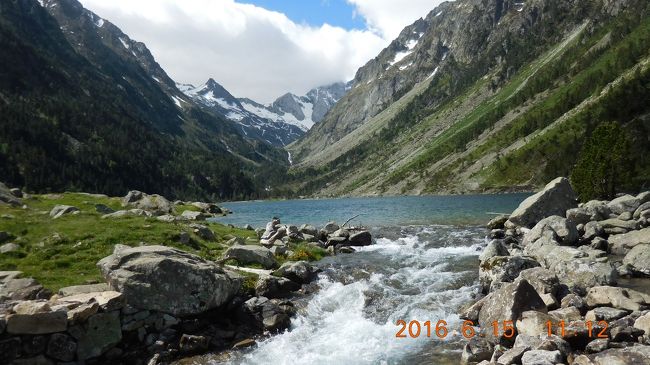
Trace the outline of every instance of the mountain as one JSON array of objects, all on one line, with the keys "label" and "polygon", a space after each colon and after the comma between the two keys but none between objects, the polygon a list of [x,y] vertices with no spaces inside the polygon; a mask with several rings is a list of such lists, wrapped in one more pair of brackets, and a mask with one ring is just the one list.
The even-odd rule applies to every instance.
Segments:
[{"label": "mountain", "polygon": [[444,3],[402,31],[397,39],[357,71],[352,88],[329,112],[324,119],[299,140],[287,147],[294,161],[289,184],[297,193],[327,196],[354,195],[452,193],[530,190],[559,175],[569,175],[577,161],[584,143],[598,125],[614,121],[623,126],[630,140],[630,157],[634,162],[634,178],[626,187],[633,190],[650,182],[650,117],[650,69],[650,23],[649,2],[639,0],[598,0],[594,1],[562,0],[460,0]]},{"label": "mountain", "polygon": [[286,167],[286,153],[259,141],[242,136],[237,124],[204,111],[178,89],[144,45],[131,39],[110,22],[85,9],[77,0],[15,0],[0,2],[0,62],[3,66],[0,76],[0,165],[4,182],[36,192],[47,191],[80,190],[118,195],[132,189],[161,193],[171,197],[229,199],[264,196],[269,182]]},{"label": "mountain", "polygon": [[299,138],[315,124],[321,121],[329,110],[352,86],[348,83],[338,83],[313,89],[303,96],[288,93],[280,97],[270,105],[264,105],[247,98],[236,98],[222,86],[210,78],[206,83],[198,87],[188,84],[177,84],[178,88],[195,101],[218,115],[237,123],[243,134],[248,137],[269,143],[276,146],[285,146]]}]

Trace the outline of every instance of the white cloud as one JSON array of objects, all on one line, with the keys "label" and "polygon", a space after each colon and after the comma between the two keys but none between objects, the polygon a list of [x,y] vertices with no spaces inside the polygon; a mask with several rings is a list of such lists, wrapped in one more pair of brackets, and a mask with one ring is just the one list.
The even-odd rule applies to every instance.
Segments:
[{"label": "white cloud", "polygon": [[232,0],[185,0],[181,2],[172,0],[81,0],[86,7],[114,23],[134,39],[145,43],[165,70],[175,81],[199,84],[212,77],[237,96],[244,96],[268,103],[285,92],[302,93],[315,86],[351,79],[358,68],[374,57],[406,26],[433,9],[438,1],[409,0],[409,6],[398,0],[348,0],[366,20],[370,30],[348,30],[328,25],[316,27],[295,23],[283,14],[248,4],[237,3]]}]

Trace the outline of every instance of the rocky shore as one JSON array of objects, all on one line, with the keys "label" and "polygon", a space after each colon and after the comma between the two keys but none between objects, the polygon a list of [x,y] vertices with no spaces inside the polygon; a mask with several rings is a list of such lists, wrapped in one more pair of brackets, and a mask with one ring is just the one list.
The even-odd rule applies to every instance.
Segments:
[{"label": "rocky shore", "polygon": [[483,297],[462,310],[459,317],[479,326],[480,335],[470,339],[463,350],[462,364],[501,364],[543,365],[562,364],[591,365],[624,364],[650,364],[650,191],[634,195],[622,195],[611,201],[592,201],[579,205],[567,178],[558,178],[550,183],[541,191],[525,200],[511,215],[497,217],[488,223],[490,241],[480,255],[479,278]]},{"label": "rocky shore", "polygon": [[[160,364],[191,355],[237,349],[255,345],[258,338],[286,330],[297,310],[290,298],[304,294],[303,286],[316,278],[318,269],[307,261],[306,247],[334,254],[355,252],[352,247],[372,244],[372,238],[369,232],[360,228],[340,227],[332,221],[319,229],[310,225],[297,226],[281,224],[276,218],[263,229],[257,229],[259,242],[235,236],[223,244],[227,247],[216,261],[177,248],[152,244],[131,246],[115,244],[112,254],[96,263],[103,279],[102,283],[64,287],[54,294],[34,279],[24,277],[20,271],[0,271],[0,364]],[[103,220],[131,219],[138,217],[190,228],[191,234],[186,232],[176,238],[190,246],[194,236],[210,241],[217,240],[209,225],[196,222],[214,216],[228,214],[227,210],[210,203],[171,202],[161,196],[132,191],[121,199],[123,210],[116,210],[100,204],[93,207]],[[0,204],[28,209],[22,192],[1,187]],[[46,215],[53,221],[83,214],[83,209],[70,205],[57,205]],[[0,242],[17,238],[10,232],[0,232]],[[194,207],[184,210],[177,208]]]}]

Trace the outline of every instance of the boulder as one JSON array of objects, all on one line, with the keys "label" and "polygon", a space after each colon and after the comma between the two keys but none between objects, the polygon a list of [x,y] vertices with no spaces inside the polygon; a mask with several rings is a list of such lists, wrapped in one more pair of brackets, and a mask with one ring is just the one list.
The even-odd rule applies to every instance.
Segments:
[{"label": "boulder", "polygon": [[201,221],[205,220],[211,216],[205,214],[205,213],[201,212],[186,210],[182,212],[181,217],[187,220],[194,221]]},{"label": "boulder", "polygon": [[348,239],[350,247],[351,246],[367,246],[372,244],[372,237],[370,232],[366,231],[362,231],[354,234],[351,234]]},{"label": "boulder", "polygon": [[593,354],[577,356],[574,360],[573,365],[609,365],[614,364],[619,365],[650,365],[650,346],[638,345],[634,345],[621,348],[615,348],[609,349]]},{"label": "boulder", "polygon": [[551,316],[555,322],[563,321],[566,323],[573,321],[578,321],[582,318],[580,310],[578,308],[571,306],[565,307],[548,312],[549,316]]},{"label": "boulder", "polygon": [[5,184],[1,183],[0,184],[0,204],[4,204],[14,206],[21,206],[22,202],[20,198],[15,196],[12,192]]},{"label": "boulder", "polygon": [[254,317],[260,327],[265,330],[274,332],[281,331],[289,327],[290,323],[290,319],[289,316],[283,308],[284,304],[275,300],[270,300],[264,297],[254,297],[243,303],[243,308]]},{"label": "boulder", "polygon": [[613,214],[619,215],[626,212],[633,213],[638,209],[641,204],[641,200],[634,196],[628,195],[624,195],[613,200],[609,202],[608,206]]},{"label": "boulder", "polygon": [[567,219],[556,215],[545,218],[539,221],[529,233],[528,236],[532,238],[540,237],[547,232],[551,232],[556,241],[563,245],[573,245],[578,242],[579,234],[576,225],[573,221]]},{"label": "boulder", "polygon": [[540,296],[543,294],[551,294],[557,297],[560,286],[560,282],[557,276],[550,270],[540,267],[535,267],[521,271],[517,279],[523,279],[528,281],[533,286]]},{"label": "boulder", "polygon": [[637,230],[639,226],[638,222],[634,221],[626,221],[616,218],[613,218],[598,222],[603,228],[604,232],[608,234],[621,234],[626,233],[630,231]]},{"label": "boulder", "polygon": [[508,215],[500,215],[490,220],[487,225],[487,228],[491,230],[497,229],[501,229],[505,228],[505,224],[509,217]]},{"label": "boulder", "polygon": [[530,350],[532,351],[525,352],[522,357],[521,362],[522,365],[555,365],[563,362],[562,356],[559,350],[552,351],[540,350]]},{"label": "boulder", "polygon": [[484,338],[476,337],[472,337],[465,345],[461,357],[461,364],[465,365],[470,364],[475,364],[481,361],[486,360],[490,360],[493,352],[493,345]]},{"label": "boulder", "polygon": [[626,255],[623,260],[623,264],[629,266],[633,272],[646,276],[650,276],[650,244],[639,244],[632,248]]},{"label": "boulder", "polygon": [[532,258],[521,256],[496,256],[481,262],[479,269],[479,280],[484,292],[490,292],[502,285],[502,283],[508,283],[514,281],[523,270],[538,267],[539,263]]},{"label": "boulder", "polygon": [[483,251],[479,257],[479,261],[483,262],[493,257],[498,256],[509,256],[509,252],[507,248],[502,241],[498,240],[491,240],[488,244]]},{"label": "boulder", "polygon": [[14,243],[5,243],[7,244],[0,245],[0,254],[7,254],[19,251],[21,248],[20,246]]},{"label": "boulder", "polygon": [[488,298],[492,294],[488,294],[488,296],[482,298],[476,302],[469,304],[461,310],[459,314],[459,318],[466,320],[472,321],[474,323],[478,323],[479,314],[482,307]]},{"label": "boulder", "polygon": [[300,261],[296,262],[286,262],[279,268],[272,275],[287,278],[297,283],[302,284],[306,284],[312,281],[316,276],[319,271],[317,268],[305,261]]},{"label": "boulder", "polygon": [[120,325],[119,310],[106,313],[98,313],[90,317],[87,322],[71,328],[69,332],[77,341],[77,359],[81,361],[97,357],[103,354],[121,341],[122,337],[121,324]]},{"label": "boulder", "polygon": [[192,228],[194,233],[201,238],[208,241],[215,241],[216,237],[213,231],[208,228],[207,226],[196,224],[192,224],[191,223],[190,228]]},{"label": "boulder", "polygon": [[520,318],[523,312],[531,310],[543,312],[547,310],[545,304],[536,291],[534,287],[525,280],[520,280],[513,283],[507,284],[500,289],[494,292],[484,303],[479,313],[479,323],[481,328],[485,329],[485,335],[487,339],[494,343],[498,342],[499,340],[490,329],[494,321],[501,323],[509,320],[515,322]]},{"label": "boulder", "polygon": [[130,191],[122,200],[122,206],[128,206],[150,212],[156,216],[173,213],[173,204],[164,197],[156,194],[150,195],[137,191]]},{"label": "boulder", "polygon": [[109,291],[110,287],[105,283],[101,283],[97,284],[81,285],[66,287],[59,289],[58,294],[62,297],[70,296],[80,294],[84,294],[100,292]]},{"label": "boulder", "polygon": [[317,236],[318,235],[318,231],[314,226],[306,224],[303,224],[300,228],[299,230],[301,233],[313,236]]},{"label": "boulder", "polygon": [[286,278],[270,276],[259,277],[255,287],[255,292],[257,296],[266,297],[270,299],[277,298],[283,298],[300,289],[300,284]]},{"label": "boulder", "polygon": [[566,218],[570,221],[577,225],[580,224],[585,224],[593,220],[591,215],[583,206],[578,208],[573,208],[566,211]]},{"label": "boulder", "polygon": [[602,237],[605,235],[605,231],[603,227],[598,222],[592,221],[585,224],[585,226],[584,231],[582,239],[585,243],[591,241],[597,237]]},{"label": "boulder", "polygon": [[585,299],[582,297],[573,293],[569,293],[561,299],[561,308],[568,308],[573,307],[577,309],[582,313],[586,312],[588,307]]},{"label": "boulder", "polygon": [[261,246],[245,245],[233,245],[225,251],[223,258],[224,260],[231,259],[235,259],[238,263],[245,264],[258,264],[266,269],[270,269],[278,267],[278,263],[277,261],[269,249]]},{"label": "boulder", "polygon": [[560,177],[547,184],[543,190],[531,196],[522,202],[516,210],[511,214],[506,226],[517,226],[531,228],[542,219],[553,215],[557,215],[561,216],[565,215],[567,210],[573,208],[577,207],[577,200],[576,195],[571,186],[568,179]]},{"label": "boulder", "polygon": [[609,345],[609,340],[607,339],[595,339],[587,344],[585,351],[588,353],[597,353],[603,351],[607,349]]},{"label": "boulder", "polygon": [[643,315],[642,315],[635,320],[634,325],[635,328],[639,329],[644,331],[646,336],[650,336],[650,312],[647,313]]},{"label": "boulder", "polygon": [[329,222],[325,225],[324,229],[327,233],[328,235],[331,234],[340,229],[339,225],[334,222]]},{"label": "boulder", "polygon": [[215,263],[176,249],[162,246],[145,246],[132,248],[116,244],[113,254],[99,261],[97,265],[112,289],[121,292],[128,303],[136,308],[159,311],[179,316],[198,314],[227,303],[238,290],[242,283],[232,279]]},{"label": "boulder", "polygon": [[599,321],[604,320],[608,322],[622,318],[629,314],[629,311],[621,309],[614,308],[608,307],[597,307],[587,312],[585,316],[585,321],[590,321],[595,322]]},{"label": "boulder", "polygon": [[67,327],[67,313],[64,311],[47,311],[43,312],[22,314],[11,314],[6,317],[6,331],[11,334],[26,335],[36,335],[53,333],[66,331]]},{"label": "boulder", "polygon": [[499,365],[507,365],[520,364],[524,353],[529,350],[529,347],[514,347],[505,352],[497,359],[496,363]]},{"label": "boulder", "polygon": [[219,206],[213,203],[197,202],[193,202],[191,205],[195,207],[200,209],[202,212],[210,214],[223,214],[224,212]]},{"label": "boulder", "polygon": [[520,318],[515,322],[515,326],[519,335],[540,336],[548,333],[547,324],[548,321],[552,321],[553,317],[548,314],[542,312],[534,311],[526,311],[522,313]]},{"label": "boulder", "polygon": [[69,362],[73,361],[75,357],[77,346],[76,341],[70,336],[66,334],[62,333],[56,333],[51,335],[49,341],[47,345],[47,349],[46,353],[48,356],[60,361]]},{"label": "boulder", "polygon": [[31,314],[51,312],[50,306],[48,302],[42,301],[24,301],[22,302],[18,302],[13,308],[13,312],[16,314],[31,315]]},{"label": "boulder", "polygon": [[638,292],[630,289],[608,286],[598,286],[590,289],[587,294],[586,299],[587,305],[590,307],[610,307],[632,311],[639,311],[647,308],[650,303],[650,295]]},{"label": "boulder", "polygon": [[126,298],[122,293],[116,291],[112,291],[108,291],[98,292],[82,293],[59,298],[56,302],[57,304],[74,303],[97,303],[103,311],[108,311],[119,310],[125,306]]},{"label": "boulder", "polygon": [[645,228],[643,229],[623,234],[614,235],[609,237],[608,241],[610,245],[610,251],[614,254],[620,255],[624,255],[628,253],[631,249],[640,244],[650,244],[650,228]]},{"label": "boulder", "polygon": [[639,219],[642,215],[643,212],[648,211],[650,210],[650,202],[645,202],[640,205],[639,208],[637,208],[633,214],[633,219]]},{"label": "boulder", "polygon": [[179,350],[183,353],[188,353],[203,352],[208,350],[210,342],[210,339],[204,336],[199,336],[193,335],[183,334],[179,342]]},{"label": "boulder", "polygon": [[75,207],[66,205],[56,205],[50,212],[49,214],[52,219],[56,219],[62,217],[63,215],[70,214],[77,212],[79,212],[79,209]]},{"label": "boulder", "polygon": [[51,296],[51,292],[46,289],[33,278],[21,278],[22,272],[16,271],[0,271],[0,302],[8,299],[17,300],[47,299]]}]

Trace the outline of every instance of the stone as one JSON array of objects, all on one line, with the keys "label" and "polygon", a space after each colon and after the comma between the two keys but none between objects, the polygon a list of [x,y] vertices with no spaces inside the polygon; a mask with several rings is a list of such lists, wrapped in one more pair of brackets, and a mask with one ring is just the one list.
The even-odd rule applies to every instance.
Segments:
[{"label": "stone", "polygon": [[627,346],[623,348],[615,348],[604,350],[595,354],[581,355],[575,358],[573,364],[576,365],[609,365],[613,364],[630,365],[650,365],[650,346],[635,345],[633,346]]},{"label": "stone", "polygon": [[108,284],[104,283],[97,284],[93,284],[72,286],[66,287],[59,289],[58,293],[61,297],[65,297],[80,294],[84,294],[108,291],[110,290]]},{"label": "stone", "polygon": [[650,244],[640,244],[632,248],[626,255],[623,260],[623,265],[628,265],[633,272],[641,275],[650,276]]},{"label": "stone", "polygon": [[244,303],[243,308],[254,316],[264,330],[275,332],[283,330],[289,327],[290,323],[290,318],[280,306],[277,302],[264,297],[253,297]]},{"label": "stone", "polygon": [[300,289],[300,285],[294,281],[281,277],[265,276],[267,277],[260,277],[256,283],[255,290],[256,295],[266,297],[270,299],[277,298],[282,298],[291,294],[291,292],[296,291]]},{"label": "stone", "polygon": [[617,218],[613,218],[598,222],[603,228],[605,233],[612,235],[613,234],[625,233],[630,231],[637,230],[639,227],[638,222],[634,221],[624,221]]},{"label": "stone", "polygon": [[167,223],[172,223],[178,220],[182,220],[184,218],[179,217],[177,218],[176,216],[169,214],[165,214],[156,217],[156,220]]},{"label": "stone", "polygon": [[190,235],[186,232],[180,232],[177,237],[177,241],[181,244],[184,245],[188,245],[191,243],[191,239]]},{"label": "stone", "polygon": [[173,213],[173,204],[164,197],[156,194],[150,195],[137,191],[131,191],[123,198],[122,203],[124,207],[128,206],[137,209],[141,209],[150,212],[156,216]]},{"label": "stone", "polygon": [[588,353],[596,353],[601,352],[607,349],[609,345],[609,340],[607,339],[595,339],[587,344],[585,351]]},{"label": "stone", "polygon": [[68,321],[71,323],[78,323],[86,321],[89,317],[95,314],[99,311],[100,305],[96,302],[92,302],[87,304],[82,304],[75,308],[68,310],[67,315],[68,313]]},{"label": "stone", "polygon": [[20,198],[16,197],[11,191],[4,183],[0,183],[0,203],[7,204],[13,206],[21,206],[22,202]]},{"label": "stone", "polygon": [[521,360],[521,365],[553,365],[561,363],[563,361],[561,353],[557,350],[553,351],[539,350],[530,350],[532,351],[525,352]]},{"label": "stone", "polygon": [[71,214],[75,212],[79,212],[79,209],[75,207],[66,205],[56,205],[50,212],[49,214],[52,219],[57,219],[67,214]]},{"label": "stone", "polygon": [[191,205],[195,207],[200,209],[202,212],[212,214],[222,214],[225,212],[219,206],[213,203],[197,202],[193,202]]},{"label": "stone", "polygon": [[509,252],[507,248],[502,241],[496,240],[491,240],[488,244],[483,251],[479,257],[479,261],[483,262],[490,258],[497,256],[510,256]]},{"label": "stone", "polygon": [[6,254],[16,252],[20,250],[21,248],[20,246],[14,243],[7,243],[3,245],[0,245],[0,254]]},{"label": "stone", "polygon": [[195,224],[191,224],[189,228],[192,228],[194,233],[201,238],[208,241],[215,241],[216,237],[213,231],[208,228],[207,226]]},{"label": "stone", "polygon": [[629,311],[621,309],[614,308],[608,307],[597,307],[587,312],[585,316],[585,321],[589,321],[596,322],[602,320],[609,322],[618,319],[622,318],[629,314]]},{"label": "stone", "polygon": [[508,350],[497,359],[496,363],[499,365],[507,365],[520,364],[524,353],[530,349],[527,347],[514,347]]},{"label": "stone", "polygon": [[181,217],[188,220],[193,221],[202,221],[206,220],[209,216],[202,212],[192,211],[186,210],[182,212]]},{"label": "stone", "polygon": [[514,347],[521,347],[529,349],[535,349],[539,347],[541,345],[542,341],[541,337],[537,336],[533,336],[527,335],[521,334],[523,335],[518,335],[515,340],[513,348]]},{"label": "stone", "polygon": [[123,210],[117,211],[113,213],[104,215],[100,218],[105,219],[116,219],[128,217],[133,216],[151,216],[151,213],[148,212],[141,209],[132,209],[128,210]]},{"label": "stone", "polygon": [[508,215],[500,215],[490,220],[486,226],[487,228],[491,230],[498,229],[503,229],[505,228],[505,224],[509,217]]},{"label": "stone", "polygon": [[233,245],[224,252],[223,259],[225,260],[230,259],[234,259],[241,264],[258,264],[267,269],[272,269],[278,267],[278,263],[277,261],[269,249],[261,246],[246,245]]},{"label": "stone", "polygon": [[635,320],[634,325],[635,328],[639,329],[644,331],[646,336],[650,336],[650,312],[647,313],[643,315],[642,315]]},{"label": "stone", "polygon": [[74,360],[76,352],[77,345],[74,339],[70,336],[66,334],[60,333],[56,333],[51,335],[47,346],[47,351],[46,353],[48,356],[60,361],[69,362]]},{"label": "stone", "polygon": [[560,282],[557,276],[550,270],[540,267],[535,267],[533,268],[527,269],[520,272],[518,279],[525,279],[533,286],[540,296],[543,294],[550,294],[557,297],[560,286]]},{"label": "stone", "polygon": [[552,310],[558,308],[559,306],[559,302],[556,297],[552,294],[548,293],[541,293],[540,296],[546,305],[548,310]]},{"label": "stone", "polygon": [[598,286],[590,289],[587,294],[586,299],[587,305],[590,307],[600,307],[604,306],[633,311],[638,311],[647,308],[650,303],[650,295],[645,294],[629,289],[617,287],[605,286]]},{"label": "stone", "polygon": [[603,237],[605,234],[604,228],[599,223],[595,221],[592,221],[585,224],[584,233],[582,239],[583,241],[588,242],[596,238],[597,237]]},{"label": "stone", "polygon": [[372,237],[370,232],[366,231],[360,231],[362,232],[355,233],[350,235],[348,239],[349,241],[349,245],[352,246],[367,246],[372,244]]},{"label": "stone", "polygon": [[483,338],[477,337],[472,337],[465,345],[461,357],[461,364],[474,364],[481,361],[486,360],[490,360],[492,356],[493,352],[493,346],[488,341]]},{"label": "stone", "polygon": [[313,225],[303,224],[299,229],[300,232],[304,234],[307,234],[312,236],[316,236],[318,235],[318,231]]},{"label": "stone", "polygon": [[573,321],[578,321],[582,318],[580,310],[578,308],[571,306],[567,307],[558,309],[548,312],[549,316],[551,316],[555,322],[563,321],[566,323]]},{"label": "stone", "polygon": [[62,297],[57,300],[57,304],[68,303],[97,303],[102,310],[107,311],[119,310],[125,306],[125,296],[120,292],[109,290],[109,291],[85,293]]},{"label": "stone", "polygon": [[620,255],[624,255],[628,253],[631,249],[640,244],[650,244],[650,228],[645,228],[643,229],[623,234],[615,235],[609,237],[608,241],[610,245],[610,250],[613,254]]},{"label": "stone", "polygon": [[609,242],[606,240],[600,237],[594,237],[590,245],[591,248],[598,250],[600,250],[606,253],[609,251]]},{"label": "stone", "polygon": [[331,234],[340,229],[340,227],[334,222],[329,222],[325,225],[324,229],[327,233],[328,235]]},{"label": "stone", "polygon": [[203,352],[208,350],[209,346],[209,338],[202,336],[183,334],[179,342],[179,350],[184,353],[190,353]]},{"label": "stone", "polygon": [[312,281],[316,276],[319,271],[317,268],[305,261],[300,261],[296,262],[287,262],[283,264],[280,268],[273,272],[273,275],[276,276],[287,278],[297,283],[302,284],[306,284]]},{"label": "stone", "polygon": [[592,220],[591,214],[585,209],[581,207],[577,208],[573,208],[566,211],[566,218],[571,221],[575,224],[585,224]]},{"label": "stone", "polygon": [[589,257],[584,251],[569,247],[560,246],[555,248],[548,252],[545,258],[547,267],[563,280],[563,284],[566,284],[570,290],[576,293],[582,294],[586,292],[588,288],[599,285],[611,285],[615,284],[618,277],[618,273],[612,263],[608,261],[601,262]]},{"label": "stone", "polygon": [[626,212],[633,213],[638,209],[642,202],[637,197],[629,195],[625,195],[612,200],[608,205],[608,206],[613,214],[619,215]]},{"label": "stone", "polygon": [[16,188],[12,188],[11,187],[10,192],[14,197],[19,198],[23,198],[23,193],[20,189]]},{"label": "stone", "polygon": [[476,302],[468,305],[464,309],[459,312],[459,318],[466,320],[472,321],[474,323],[478,323],[479,314],[482,307],[488,298],[492,294],[488,294],[488,296],[482,298]]},{"label": "stone", "polygon": [[240,237],[234,237],[226,242],[226,244],[230,246],[237,245],[245,245],[246,243],[244,239]]},{"label": "stone", "polygon": [[277,246],[275,245],[269,249],[274,256],[285,256],[287,252],[287,247],[283,245],[281,246]]},{"label": "stone", "polygon": [[51,293],[36,281],[32,278],[21,278],[22,272],[14,271],[6,272],[0,272],[0,302],[7,299],[18,300],[48,299]]},{"label": "stone", "polygon": [[626,221],[632,220],[633,216],[634,215],[630,212],[622,212],[618,217],[619,220]]},{"label": "stone", "polygon": [[622,325],[622,326],[613,325],[611,329],[609,334],[611,342],[627,342],[625,343],[636,342],[644,333],[644,331],[634,327]]},{"label": "stone", "polygon": [[586,212],[590,214],[590,221],[600,221],[609,218],[612,213],[607,201],[592,200],[584,204],[581,208],[585,210]]},{"label": "stone", "polygon": [[[513,321],[513,323],[520,318],[523,312],[531,310],[545,312],[547,311],[545,304],[536,291],[534,287],[525,280],[520,280],[513,283],[507,284],[500,289],[494,292],[485,302],[479,313],[479,323],[482,328],[489,329],[494,321],[498,321],[500,323],[504,321]],[[496,343],[500,338],[495,337],[492,330],[485,330],[486,339]]]},{"label": "stone", "polygon": [[540,237],[544,231],[548,231],[552,232],[555,239],[562,245],[573,245],[578,242],[579,234],[575,223],[565,218],[556,215],[547,217],[541,220],[534,226],[529,235],[533,237]]},{"label": "stone", "polygon": [[99,261],[97,266],[112,289],[121,292],[128,303],[137,308],[158,311],[178,316],[199,314],[227,303],[240,288],[242,282],[230,278],[216,263],[205,260],[198,256],[172,248],[161,246],[144,246],[132,248],[116,244],[113,254]]},{"label": "stone", "polygon": [[49,303],[44,301],[24,301],[20,302],[13,307],[13,312],[16,314],[22,314],[29,315],[38,313],[42,313],[51,312],[51,309]]},{"label": "stone", "polygon": [[95,208],[96,212],[102,214],[102,215],[115,213],[115,210],[103,204],[95,204]]},{"label": "stone", "polygon": [[642,215],[643,212],[650,210],[650,202],[645,202],[640,205],[639,208],[637,208],[633,214],[633,219],[639,219]]},{"label": "stone", "polygon": [[249,338],[238,342],[233,345],[233,349],[238,349],[250,347],[256,345],[256,341],[252,339]]},{"label": "stone", "polygon": [[540,266],[538,262],[531,258],[522,256],[495,256],[481,263],[479,267],[479,280],[483,288],[483,293],[491,291],[497,287],[494,285],[502,285],[499,283],[505,283],[514,281],[519,275],[524,270]]},{"label": "stone", "polygon": [[567,178],[560,177],[547,184],[543,190],[531,196],[522,202],[516,210],[511,214],[507,223],[516,226],[531,228],[544,218],[554,215],[565,215],[567,210],[573,208],[577,207],[577,198]]},{"label": "stone", "polygon": [[545,313],[536,311],[526,311],[522,313],[520,318],[515,322],[515,326],[518,334],[533,336],[539,336],[548,333],[547,326],[547,322],[552,320],[553,318],[549,315]]},{"label": "stone", "polygon": [[36,335],[53,333],[66,331],[67,327],[67,313],[64,311],[55,311],[53,312],[48,312],[29,314],[11,314],[6,317],[7,325],[6,331],[11,334],[28,335]]},{"label": "stone", "polygon": [[87,322],[71,328],[70,332],[77,341],[77,357],[80,361],[100,356],[121,341],[122,337],[121,325],[118,310],[106,313],[98,313],[90,317]]}]

